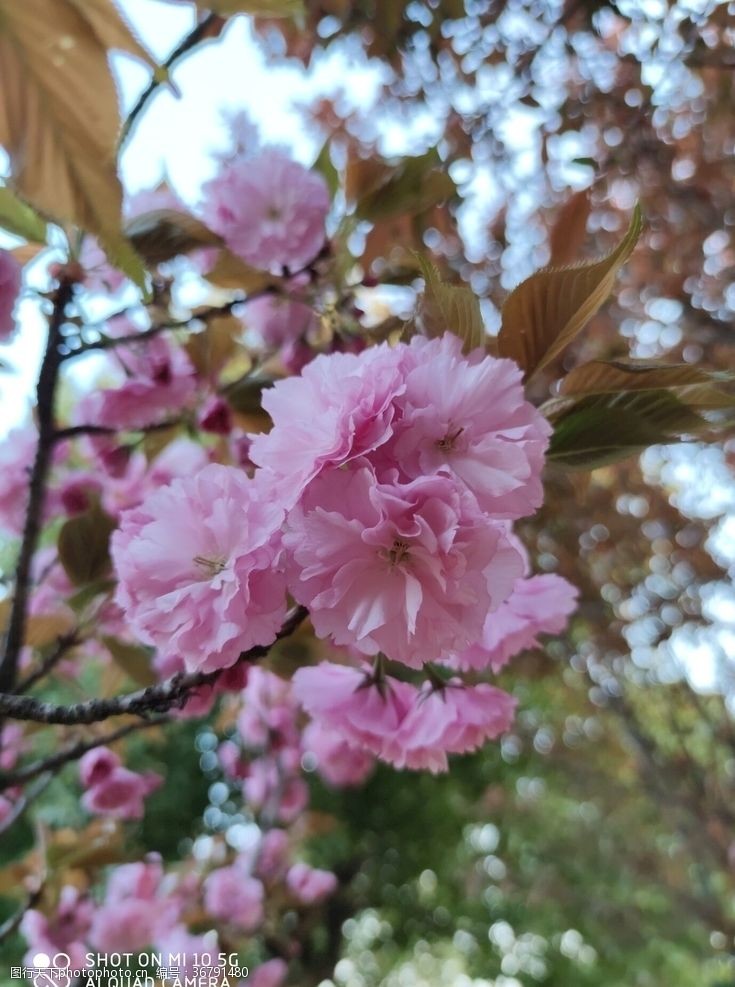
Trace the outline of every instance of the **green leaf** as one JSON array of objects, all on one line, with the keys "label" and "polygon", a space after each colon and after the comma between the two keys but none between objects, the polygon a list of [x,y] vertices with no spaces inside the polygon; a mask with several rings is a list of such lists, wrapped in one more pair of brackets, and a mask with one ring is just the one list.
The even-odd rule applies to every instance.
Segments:
[{"label": "green leaf", "polygon": [[451,285],[443,282],[436,267],[425,258],[416,254],[425,282],[424,293],[419,303],[418,315],[424,334],[433,338],[449,330],[461,339],[465,353],[485,344],[486,336],[478,299],[469,287]]},{"label": "green leaf", "polygon": [[609,295],[618,271],[631,254],[642,230],[641,210],[636,206],[627,233],[616,249],[599,261],[562,268],[543,268],[511,291],[502,308],[502,325],[498,339],[500,355],[514,360],[524,370],[527,378],[546,366],[559,355],[596,313]]},{"label": "green leaf", "polygon": [[330,149],[330,143],[328,140],[323,146],[314,164],[314,169],[322,175],[326,182],[331,197],[334,197],[340,186],[340,180],[339,173],[332,160]]},{"label": "green leaf", "polygon": [[694,434],[711,425],[698,411],[696,405],[690,405],[668,389],[583,396],[577,400],[550,402],[554,430],[547,459],[568,469],[586,470],[609,464],[641,451],[650,445],[675,441],[683,434]]},{"label": "green leaf", "polygon": [[0,226],[9,232],[26,240],[36,243],[45,243],[47,238],[47,224],[35,211],[32,207],[23,202],[8,188],[0,185]]},{"label": "green leaf", "polygon": [[125,642],[113,636],[103,635],[100,640],[108,650],[116,664],[134,681],[144,687],[155,684],[159,679],[151,667],[153,650],[140,645],[136,645]]},{"label": "green leaf", "polygon": [[82,586],[100,579],[110,571],[111,563],[109,552],[110,536],[117,523],[98,506],[94,506],[84,513],[71,518],[65,522],[60,531],[58,541],[59,558],[70,580],[76,585]]}]

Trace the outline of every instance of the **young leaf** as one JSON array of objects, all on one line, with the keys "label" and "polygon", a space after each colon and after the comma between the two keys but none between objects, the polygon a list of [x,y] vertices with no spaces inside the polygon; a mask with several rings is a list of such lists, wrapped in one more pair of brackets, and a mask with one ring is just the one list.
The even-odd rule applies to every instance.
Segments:
[{"label": "young leaf", "polygon": [[579,253],[585,239],[587,222],[590,214],[590,205],[589,190],[585,189],[572,195],[560,209],[550,235],[549,241],[550,251],[550,261],[549,266],[558,267],[574,263],[578,259]]},{"label": "young leaf", "polygon": [[436,149],[432,149],[422,155],[403,159],[396,168],[383,175],[383,180],[378,179],[379,171],[375,172],[377,184],[358,199],[355,212],[358,218],[374,222],[398,214],[413,215],[424,211],[452,197],[457,187],[444,169]]},{"label": "young leaf", "polygon": [[728,374],[709,371],[686,364],[658,364],[641,361],[618,360],[614,361],[592,361],[575,368],[563,379],[560,390],[562,395],[576,395],[609,393],[634,390],[653,390],[661,388],[678,388],[693,385],[710,385],[727,382],[733,378]]},{"label": "young leaf", "polygon": [[194,217],[172,209],[158,209],[138,215],[125,224],[124,231],[138,254],[150,265],[157,265],[180,255],[189,253],[193,250],[209,246],[221,246],[222,242],[221,238],[200,221]]},{"label": "young leaf", "polygon": [[85,19],[103,47],[122,51],[135,57],[155,70],[159,68],[153,57],[135,36],[112,0],[71,0],[72,4]]},{"label": "young leaf", "polygon": [[461,339],[465,353],[484,345],[486,336],[478,299],[469,287],[450,285],[443,282],[436,267],[423,257],[417,255],[425,281],[425,289],[420,301],[417,315],[426,336],[433,337],[439,336],[449,330]]},{"label": "young leaf", "polygon": [[47,224],[30,206],[23,202],[7,187],[0,186],[0,227],[15,235],[31,242],[45,244],[47,235]]},{"label": "young leaf", "polygon": [[549,460],[568,469],[592,469],[623,459],[653,444],[675,441],[683,434],[694,434],[710,425],[697,409],[706,410],[707,405],[690,405],[670,390],[654,390],[583,396],[579,398],[550,402],[547,414],[555,424],[548,455]]},{"label": "young leaf", "polygon": [[204,275],[207,280],[218,287],[243,290],[247,295],[278,284],[279,279],[267,272],[254,268],[224,247],[220,252],[212,269]]},{"label": "young leaf", "polygon": [[523,368],[527,378],[544,367],[559,355],[599,309],[610,293],[617,273],[630,255],[640,235],[642,224],[641,210],[636,205],[627,234],[614,251],[600,261],[563,268],[543,268],[511,291],[502,308],[502,325],[498,339],[500,356],[511,358]]},{"label": "young leaf", "polygon": [[115,521],[98,506],[94,506],[84,513],[73,517],[66,521],[60,531],[58,541],[58,554],[63,567],[70,580],[76,585],[84,585],[100,579],[107,574],[110,568],[109,544],[110,536],[116,525]]},{"label": "young leaf", "polygon": [[107,51],[98,34],[101,4],[96,0],[93,7],[67,0],[0,0],[0,141],[10,156],[13,188],[43,215],[60,223],[77,226],[96,235],[114,264],[142,285],[144,281],[143,265],[121,233],[121,189],[116,170],[116,149],[119,121],[116,88],[107,63]]},{"label": "young leaf", "polygon": [[101,640],[111,655],[116,664],[135,682],[142,686],[149,686],[159,680],[151,666],[152,650],[141,645],[130,644],[112,636],[102,635]]}]

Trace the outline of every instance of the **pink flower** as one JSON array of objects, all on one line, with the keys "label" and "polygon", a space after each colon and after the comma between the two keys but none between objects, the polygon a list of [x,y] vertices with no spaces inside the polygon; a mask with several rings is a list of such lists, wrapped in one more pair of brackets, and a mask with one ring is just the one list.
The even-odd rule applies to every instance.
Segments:
[{"label": "pink flower", "polygon": [[298,862],[291,867],[286,876],[286,887],[301,904],[316,904],[333,894],[337,886],[337,878],[333,873],[323,870],[312,868],[303,862]]},{"label": "pink flower", "polygon": [[279,958],[274,958],[250,970],[247,980],[248,987],[282,987],[288,974],[288,966],[286,962]]},{"label": "pink flower", "polygon": [[298,751],[295,764],[288,764],[288,752],[279,752],[278,760],[262,757],[251,762],[249,773],[243,783],[243,795],[245,800],[252,808],[265,814],[282,823],[292,822],[304,809],[308,803],[309,795],[308,788],[303,779],[294,776],[298,761]]},{"label": "pink flower", "polygon": [[155,905],[132,898],[101,907],[95,915],[90,935],[90,941],[96,949],[103,952],[126,951],[140,951],[152,943],[158,911]]},{"label": "pink flower", "polygon": [[521,370],[511,361],[491,358],[478,349],[467,357],[463,356],[459,339],[451,333],[431,340],[414,336],[406,356],[405,392],[396,400],[402,414],[390,452],[409,477],[436,472],[448,472],[458,478],[476,497],[482,509],[496,517],[516,518],[531,514],[542,502],[541,470],[551,430],[547,421],[524,397]]},{"label": "pink flower", "polygon": [[339,733],[329,729],[315,719],[306,728],[303,733],[303,749],[315,757],[317,772],[328,784],[336,788],[361,785],[373,769],[374,760],[367,752],[351,744]]},{"label": "pink flower", "polygon": [[86,790],[82,798],[82,805],[91,813],[122,819],[140,819],[144,814],[144,799],[162,784],[163,778],[155,772],[137,773],[122,767],[117,755],[105,748],[96,748],[83,756],[79,762],[80,777]]},{"label": "pink flower", "polygon": [[477,749],[488,739],[494,739],[509,728],[513,720],[517,700],[505,692],[484,683],[473,686],[463,686],[459,680],[454,680],[441,688],[424,687],[394,735],[387,738],[381,756],[398,768],[427,769],[434,773],[448,770],[446,753],[462,753]]},{"label": "pink flower", "polygon": [[17,298],[20,292],[22,281],[22,268],[11,252],[0,248],[0,342],[6,341],[15,330],[15,324],[13,313]]},{"label": "pink flower", "polygon": [[238,729],[246,744],[256,747],[262,747],[273,741],[294,745],[298,744],[298,734],[295,723],[297,707],[291,693],[291,683],[262,668],[256,666],[251,669],[248,682],[242,694],[243,706],[238,718]]},{"label": "pink flower", "polygon": [[247,875],[242,869],[236,865],[219,868],[211,872],[204,882],[204,901],[206,910],[214,917],[233,924],[247,931],[252,931],[262,923],[264,916],[263,902],[264,898],[264,888],[260,881]]},{"label": "pink flower", "polygon": [[38,436],[36,428],[30,425],[24,425],[9,432],[0,443],[0,530],[12,535],[20,534],[24,522],[30,472],[37,447]]},{"label": "pink flower", "polygon": [[281,274],[284,268],[292,273],[304,267],[318,255],[325,241],[325,222],[330,204],[328,189],[322,176],[305,168],[277,149],[266,149],[253,158],[237,158],[224,162],[218,175],[204,186],[205,202],[205,218],[213,230],[222,236],[229,248],[249,264]]},{"label": "pink flower", "polygon": [[281,829],[273,828],[268,830],[263,834],[255,861],[255,870],[258,876],[264,880],[272,881],[278,878],[286,868],[289,852],[289,839],[287,833]]},{"label": "pink flower", "polygon": [[379,686],[371,682],[368,671],[324,661],[316,666],[299,668],[294,675],[293,682],[295,695],[303,707],[315,720],[344,737],[349,743],[365,748],[380,756],[388,738],[397,732],[418,695],[417,690],[409,684],[390,678],[385,679]]},{"label": "pink flower", "polygon": [[419,478],[407,484],[378,483],[372,470],[359,462],[352,470],[331,470],[312,483],[298,506],[290,513],[284,545],[290,553],[289,589],[298,601],[308,607],[316,634],[370,655],[381,652],[414,668],[467,647],[481,635],[486,614],[506,600],[523,568],[523,559],[508,539],[504,525],[495,525],[478,511],[475,500],[447,476],[437,475]]},{"label": "pink flower", "polygon": [[79,769],[80,779],[85,788],[97,785],[108,780],[115,769],[121,766],[121,761],[118,755],[107,747],[97,747],[83,755],[79,762]]},{"label": "pink flower", "polygon": [[299,377],[292,377],[278,382],[263,394],[262,404],[273,420],[273,428],[268,434],[254,436],[250,452],[252,462],[273,472],[276,483],[290,491],[290,503],[295,502],[307,484],[322,470],[331,466],[339,466],[375,450],[390,438],[396,412],[393,401],[403,388],[401,367],[402,349],[381,345],[368,350],[359,356],[348,354],[334,354],[318,357],[306,366]]},{"label": "pink flower", "polygon": [[266,295],[246,303],[243,319],[245,325],[256,333],[268,349],[277,350],[289,343],[299,340],[316,327],[316,317],[314,311],[305,303],[273,296]]},{"label": "pink flower", "polygon": [[548,574],[519,579],[516,583],[510,597],[494,613],[488,613],[481,638],[467,649],[449,660],[452,667],[464,670],[472,669],[481,670],[488,667],[497,672],[517,653],[539,646],[538,637],[539,633],[558,634],[564,629],[569,615],[575,610],[578,590],[559,575]]},{"label": "pink flower", "polygon": [[125,612],[131,629],[145,642],[181,657],[189,670],[209,671],[234,665],[240,654],[253,646],[271,644],[286,614],[284,575],[279,570],[282,508],[277,499],[237,469],[212,463],[191,477],[176,480],[148,496],[140,507],[124,513],[112,540],[112,556],[119,580],[116,599]]},{"label": "pink flower", "polygon": [[25,965],[32,966],[35,953],[44,952],[52,957],[59,952],[65,952],[71,957],[71,968],[83,969],[87,946],[86,942],[94,912],[94,906],[92,900],[81,896],[77,888],[69,885],[62,887],[55,915],[51,918],[34,909],[26,911],[21,922],[20,930],[30,946],[24,958]]},{"label": "pink flower", "polygon": [[188,406],[192,401],[196,391],[196,380],[193,367],[183,348],[170,344],[160,336],[125,348],[124,358],[120,357],[128,377],[119,387],[95,390],[79,402],[76,413],[79,423],[133,429],[160,422],[173,412]]}]

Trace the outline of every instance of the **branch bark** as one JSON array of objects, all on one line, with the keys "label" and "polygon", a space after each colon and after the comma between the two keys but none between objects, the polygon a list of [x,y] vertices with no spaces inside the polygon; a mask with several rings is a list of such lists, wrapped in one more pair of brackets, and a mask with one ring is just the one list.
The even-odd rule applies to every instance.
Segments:
[{"label": "branch bark", "polygon": [[20,551],[16,568],[14,596],[6,636],[4,653],[0,667],[0,692],[11,692],[16,682],[19,657],[25,634],[28,598],[31,584],[31,568],[41,529],[47,479],[52,459],[54,440],[54,414],[56,387],[62,359],[59,348],[62,337],[61,330],[65,321],[67,307],[73,298],[74,282],[63,279],[56,289],[46,345],[37,386],[37,412],[39,431],[39,439],[29,484],[29,497]]},{"label": "branch bark", "polygon": [[[127,714],[146,716],[151,713],[164,712],[178,705],[182,705],[194,690],[201,687],[214,685],[225,670],[221,669],[211,672],[179,674],[159,684],[117,697],[96,699],[69,705],[58,705],[30,697],[8,694],[0,694],[0,717],[51,724],[71,725],[88,724]],[[276,637],[276,641],[291,635],[307,616],[308,610],[299,606],[291,611]],[[240,656],[238,663],[254,661],[266,656],[273,645],[255,646]]]}]

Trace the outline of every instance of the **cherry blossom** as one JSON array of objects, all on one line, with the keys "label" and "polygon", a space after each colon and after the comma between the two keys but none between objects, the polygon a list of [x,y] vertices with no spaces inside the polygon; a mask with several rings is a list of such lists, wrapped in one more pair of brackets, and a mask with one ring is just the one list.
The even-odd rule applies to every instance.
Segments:
[{"label": "cherry blossom", "polygon": [[262,487],[235,468],[211,464],[187,479],[177,479],[149,495],[141,506],[121,515],[120,529],[112,537],[112,554],[119,581],[115,599],[125,611],[130,627],[146,642],[179,656],[189,670],[225,668],[233,664],[244,650],[273,641],[286,613],[284,574],[279,569],[282,508],[276,498],[264,496]]}]

